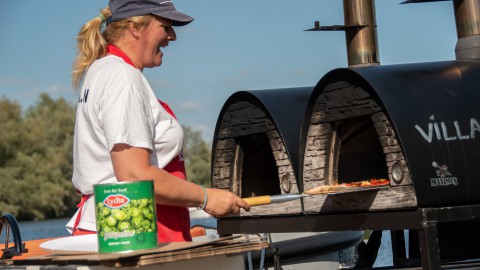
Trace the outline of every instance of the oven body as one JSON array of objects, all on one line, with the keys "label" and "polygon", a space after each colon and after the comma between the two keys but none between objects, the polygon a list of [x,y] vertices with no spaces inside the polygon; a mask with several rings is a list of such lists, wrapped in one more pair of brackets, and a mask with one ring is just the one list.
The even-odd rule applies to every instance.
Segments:
[{"label": "oven body", "polygon": [[[301,192],[302,183],[298,183],[299,167],[300,131],[304,123],[304,115],[313,87],[301,87],[255,91],[241,91],[234,94],[225,102],[217,122],[214,138],[212,154],[212,187],[227,189],[243,197],[297,193]],[[274,205],[267,205],[253,208],[249,213],[243,212],[242,215],[287,214],[297,214],[302,212],[301,200],[289,202],[284,208],[279,208]]]},{"label": "oven body", "polygon": [[378,190],[326,196],[320,195],[285,204],[286,211],[273,205],[259,206],[253,212],[240,215],[273,215],[310,213],[390,210],[423,207],[440,207],[480,203],[480,145],[476,143],[480,134],[480,108],[477,104],[480,100],[480,62],[463,60],[426,63],[335,69],[323,76],[316,86],[284,89],[236,92],[227,100],[218,118],[212,152],[212,186],[231,190],[243,197],[298,193],[319,185],[357,181],[373,178],[386,178],[390,180],[390,187]]},{"label": "oven body", "polygon": [[314,87],[237,92],[227,100],[218,118],[212,152],[212,186],[231,190],[242,197],[298,193],[319,185],[355,181],[371,178],[388,178],[391,184],[385,188],[332,195],[316,195],[296,201],[252,207],[250,212],[242,212],[237,216],[219,219],[218,230],[220,234],[272,232],[307,232],[357,230],[391,230],[397,244],[393,254],[395,266],[405,261],[403,230],[410,230],[409,258],[421,258],[425,269],[436,269],[440,262],[440,249],[443,259],[465,259],[478,258],[480,202],[480,145],[477,141],[480,134],[480,90],[480,62],[472,60],[451,61],[384,66],[355,67],[335,69],[324,75]]},{"label": "oven body", "polygon": [[[310,189],[315,179],[308,179],[307,169],[309,140],[312,127],[330,129],[325,150],[330,152],[327,155],[324,176],[316,177],[328,183],[330,179],[338,177],[339,181],[375,177],[390,179],[390,191],[381,191],[376,195],[401,196],[391,201],[385,200],[386,209],[401,207],[435,207],[474,204],[480,202],[480,170],[476,169],[480,161],[480,146],[477,142],[480,134],[479,123],[480,113],[477,103],[479,99],[480,66],[478,61],[446,61],[441,62],[341,69],[334,70],[326,74],[315,87],[307,106],[305,126],[302,130],[302,140],[307,141],[301,171],[304,184]],[[405,189],[398,194],[392,191],[401,187]],[[397,203],[407,197],[410,202]]]}]

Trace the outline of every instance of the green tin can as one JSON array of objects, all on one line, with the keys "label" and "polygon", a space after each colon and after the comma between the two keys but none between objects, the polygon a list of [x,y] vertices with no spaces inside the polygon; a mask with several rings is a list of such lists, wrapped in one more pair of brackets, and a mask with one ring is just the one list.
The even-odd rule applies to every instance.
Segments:
[{"label": "green tin can", "polygon": [[156,214],[153,183],[152,179],[143,181],[123,182],[112,184],[104,184],[94,185],[94,190],[97,228],[99,253],[121,252],[153,248],[157,247],[157,235]]}]

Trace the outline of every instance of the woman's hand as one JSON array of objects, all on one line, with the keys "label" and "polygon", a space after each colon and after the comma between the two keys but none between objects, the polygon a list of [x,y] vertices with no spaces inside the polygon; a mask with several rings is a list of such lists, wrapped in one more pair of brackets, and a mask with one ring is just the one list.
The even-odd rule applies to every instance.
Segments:
[{"label": "woman's hand", "polygon": [[208,188],[207,191],[208,196],[208,200],[204,210],[209,214],[215,217],[228,216],[226,215],[239,214],[240,212],[241,207],[246,211],[250,211],[250,206],[243,200],[230,191],[219,189]]}]

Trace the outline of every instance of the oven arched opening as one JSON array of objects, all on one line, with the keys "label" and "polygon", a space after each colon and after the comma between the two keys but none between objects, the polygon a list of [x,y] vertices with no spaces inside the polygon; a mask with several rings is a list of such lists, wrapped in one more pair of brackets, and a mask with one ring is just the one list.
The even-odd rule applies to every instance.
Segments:
[{"label": "oven arched opening", "polygon": [[239,189],[237,194],[241,194],[241,197],[247,197],[267,195],[274,195],[281,194],[279,177],[276,163],[268,136],[264,133],[258,133],[239,137],[236,138],[235,159],[233,168],[234,182]]}]

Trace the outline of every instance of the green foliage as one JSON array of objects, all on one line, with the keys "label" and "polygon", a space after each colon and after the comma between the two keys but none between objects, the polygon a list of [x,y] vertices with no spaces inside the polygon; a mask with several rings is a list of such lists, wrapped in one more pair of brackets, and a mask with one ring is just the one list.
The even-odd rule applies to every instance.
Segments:
[{"label": "green foliage", "polygon": [[22,117],[20,105],[4,98],[0,102],[0,127],[2,131],[0,135],[0,213],[10,212],[20,220],[36,218],[40,219],[66,216],[71,214],[75,207],[75,202],[78,198],[71,184],[72,166],[72,146],[74,122],[74,108],[63,99],[53,100],[46,94],[42,94],[38,102],[27,110]]},{"label": "green foliage", "polygon": [[[75,118],[75,108],[62,98],[54,100],[46,94],[41,94],[36,104],[30,107],[23,113],[20,105],[4,97],[0,99],[0,214],[11,213],[19,220],[44,219],[71,216],[76,209],[79,198],[71,182],[73,167],[72,149]],[[194,131],[184,126],[185,137],[184,152],[188,179],[204,186],[210,186],[210,163],[211,151],[209,145],[202,140],[200,131]]]},{"label": "green foliage", "polygon": [[183,127],[184,131],[184,151],[185,163],[187,174],[188,180],[204,186],[209,187],[211,186],[211,169],[210,165],[211,153],[211,147],[202,139],[200,131],[194,131],[187,127]]},{"label": "green foliage", "polygon": [[9,101],[8,99],[2,98],[0,101],[0,167],[3,167],[9,159],[13,157],[21,142],[21,138],[15,131],[20,129],[22,124],[21,109],[20,105],[16,103]]}]

